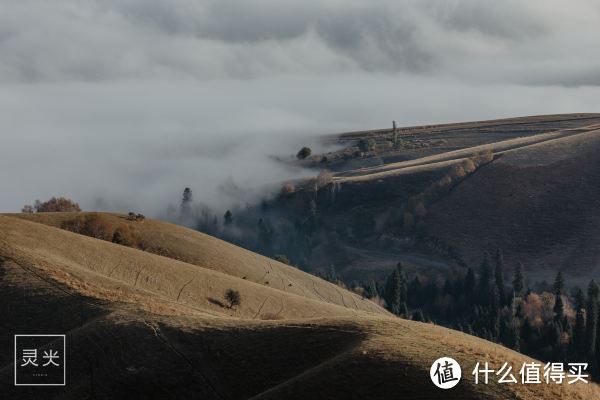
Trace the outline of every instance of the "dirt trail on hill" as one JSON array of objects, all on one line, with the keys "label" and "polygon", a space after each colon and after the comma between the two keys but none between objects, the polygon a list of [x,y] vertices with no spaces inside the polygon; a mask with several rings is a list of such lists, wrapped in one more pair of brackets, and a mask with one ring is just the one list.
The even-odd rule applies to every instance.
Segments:
[{"label": "dirt trail on hill", "polygon": [[332,178],[335,183],[355,182],[381,178],[387,176],[421,172],[429,170],[443,168],[461,162],[482,152],[491,151],[496,156],[544,143],[558,140],[591,132],[598,131],[599,125],[591,125],[586,127],[561,130],[481,145],[420,158],[414,160],[404,161],[387,164],[381,166],[367,167],[338,173]]}]

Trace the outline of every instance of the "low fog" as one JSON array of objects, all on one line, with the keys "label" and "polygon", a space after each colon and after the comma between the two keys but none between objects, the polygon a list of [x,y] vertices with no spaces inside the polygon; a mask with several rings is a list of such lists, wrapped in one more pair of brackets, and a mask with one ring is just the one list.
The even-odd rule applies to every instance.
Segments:
[{"label": "low fog", "polygon": [[600,5],[593,1],[552,2],[410,1],[299,1],[284,5],[276,1],[108,0],[1,1],[0,23],[0,212],[17,212],[26,203],[60,194],[77,200],[84,209],[134,211],[160,217],[169,204],[178,205],[184,187],[192,187],[195,199],[219,211],[264,196],[264,187],[311,173],[276,162],[274,157],[289,158],[304,144],[324,152],[317,135],[390,126],[393,118],[400,125],[409,125],[555,113],[600,111]]}]

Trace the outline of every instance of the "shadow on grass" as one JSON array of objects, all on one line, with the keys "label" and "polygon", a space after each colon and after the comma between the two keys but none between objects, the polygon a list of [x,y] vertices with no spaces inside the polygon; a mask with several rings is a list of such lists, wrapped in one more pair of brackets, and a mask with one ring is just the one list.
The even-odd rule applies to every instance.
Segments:
[{"label": "shadow on grass", "polygon": [[212,297],[207,297],[207,300],[211,303],[219,306],[223,308],[228,308],[228,306],[226,305],[221,301]]}]

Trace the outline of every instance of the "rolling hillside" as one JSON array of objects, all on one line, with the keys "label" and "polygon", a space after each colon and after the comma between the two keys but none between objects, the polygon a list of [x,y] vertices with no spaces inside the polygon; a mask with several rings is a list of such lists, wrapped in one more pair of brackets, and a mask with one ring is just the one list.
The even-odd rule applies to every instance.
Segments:
[{"label": "rolling hillside", "polygon": [[[392,398],[509,399],[588,399],[600,396],[598,385],[474,385],[470,372],[477,361],[512,362],[516,367],[530,358],[489,342],[437,326],[394,318],[375,304],[302,272],[184,228],[152,220],[135,222],[138,233],[149,241],[156,241],[177,260],[71,233],[54,227],[69,215],[43,214],[31,216],[0,216],[0,272],[1,348],[12,348],[13,333],[67,333],[68,364],[66,388],[13,387],[12,351],[0,353],[0,381],[8,398],[39,398],[42,392],[47,397],[61,399],[114,398],[117,394],[133,398],[278,399],[331,398],[358,399]],[[429,366],[440,356],[453,356],[463,365],[463,380],[455,389],[442,392],[429,381]],[[235,288],[242,294],[242,304],[231,309],[220,304],[225,288]],[[262,274],[279,277],[266,285]],[[112,214],[107,217],[120,224],[122,216]],[[24,220],[37,218],[46,224]]]},{"label": "rolling hillside", "polygon": [[[327,183],[319,191],[319,196],[312,195],[309,184],[279,203],[292,220],[300,218],[297,204],[308,204],[314,196],[323,233],[307,256],[307,265],[335,265],[346,281],[372,279],[382,281],[399,260],[405,262],[410,272],[430,275],[453,264],[445,249],[452,248],[469,266],[478,267],[484,251],[494,254],[498,248],[503,251],[509,268],[504,275],[510,275],[513,266],[520,261],[531,284],[542,280],[551,281],[558,270],[563,270],[570,284],[584,286],[599,274],[600,248],[597,244],[600,222],[599,184],[600,114],[564,114],[414,127],[398,128],[396,135],[389,129],[347,133],[330,139],[346,147],[299,163],[332,172]],[[373,148],[365,153],[356,146],[361,140],[371,140]],[[374,228],[360,233],[355,227],[369,225],[369,220]],[[412,245],[416,237],[425,238],[417,247]]]}]

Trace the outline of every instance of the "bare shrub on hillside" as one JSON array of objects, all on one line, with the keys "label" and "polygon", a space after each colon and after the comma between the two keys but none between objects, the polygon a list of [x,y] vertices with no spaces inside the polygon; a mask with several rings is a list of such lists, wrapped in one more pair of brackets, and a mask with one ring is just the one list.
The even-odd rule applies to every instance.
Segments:
[{"label": "bare shrub on hillside", "polygon": [[463,163],[453,165],[448,174],[446,177],[451,181],[464,178],[467,174],[467,172]]},{"label": "bare shrub on hillside", "polygon": [[112,242],[115,243],[130,247],[137,247],[139,243],[139,239],[134,230],[130,226],[125,224],[118,227],[114,232],[112,238]]},{"label": "bare shrub on hillside", "polygon": [[[542,327],[545,323],[553,321],[555,314],[553,310],[555,299],[555,295],[548,292],[544,292],[540,294],[536,293],[531,293],[526,296],[522,303],[523,311],[524,316],[528,319],[532,326],[537,327]],[[564,314],[570,318],[574,318],[575,313],[568,300],[565,296],[562,296],[564,308]]]},{"label": "bare shrub on hillside", "polygon": [[466,159],[468,160],[463,161],[461,165],[466,174],[465,175],[469,174],[475,171],[476,167],[475,163],[470,159]]},{"label": "bare shrub on hillside", "polygon": [[102,215],[97,213],[92,213],[85,216],[80,216],[63,222],[60,228],[73,232],[99,239],[109,241],[113,238],[113,233],[110,225]]},{"label": "bare shrub on hillside", "polygon": [[129,212],[127,218],[127,220],[132,221],[141,221],[145,219],[145,217],[144,215],[139,213],[137,214],[133,212]]},{"label": "bare shrub on hillside", "polygon": [[85,220],[82,233],[95,238],[105,240],[109,240],[112,238],[112,234],[110,226],[102,215],[95,213],[85,216]]},{"label": "bare shrub on hillside", "polygon": [[318,175],[316,179],[316,184],[318,188],[321,188],[326,186],[332,182],[333,180],[333,176],[330,172],[326,171],[321,171]]},{"label": "bare shrub on hillside", "polygon": [[293,194],[295,192],[295,188],[294,184],[290,183],[287,183],[282,186],[280,193],[283,196],[285,196]]},{"label": "bare shrub on hillside", "polygon": [[232,308],[241,304],[241,296],[239,292],[239,291],[232,289],[227,289],[224,296],[228,304],[228,308]]},{"label": "bare shrub on hillside", "polygon": [[486,149],[479,152],[474,156],[471,159],[477,167],[481,166],[492,161],[494,157],[493,152],[490,147]]},{"label": "bare shrub on hillside", "polygon": [[371,301],[376,304],[383,308],[385,308],[385,300],[381,297],[378,295],[377,295],[367,300]]}]

